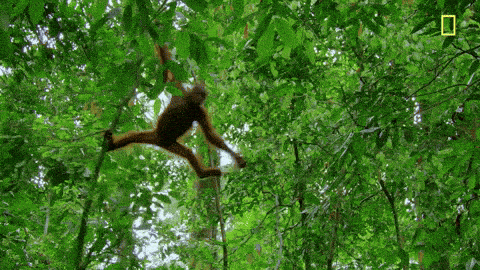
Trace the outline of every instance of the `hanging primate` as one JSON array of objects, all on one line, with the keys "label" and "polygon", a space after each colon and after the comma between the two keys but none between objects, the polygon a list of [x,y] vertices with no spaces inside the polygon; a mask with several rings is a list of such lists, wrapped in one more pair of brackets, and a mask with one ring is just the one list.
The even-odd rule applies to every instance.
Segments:
[{"label": "hanging primate", "polygon": [[[191,128],[194,121],[198,122],[208,141],[215,146],[230,153],[240,168],[244,168],[246,164],[245,160],[226,145],[223,140],[214,130],[209,120],[207,112],[203,105],[207,95],[203,85],[195,85],[191,91],[186,91],[180,82],[175,81],[173,74],[167,70],[164,73],[164,81],[176,82],[176,87],[183,91],[184,97],[173,96],[169,104],[163,113],[159,116],[156,128],[152,131],[132,132],[118,139],[113,140],[111,131],[106,131],[105,136],[107,143],[108,151],[114,150],[125,146],[132,143],[143,143],[156,145],[163,148],[188,160],[190,164],[200,178],[212,176],[221,176],[221,171],[217,168],[204,168],[194,155],[192,150],[180,144],[177,140]],[[167,46],[161,47],[157,46],[156,50],[162,64],[171,59]]]}]

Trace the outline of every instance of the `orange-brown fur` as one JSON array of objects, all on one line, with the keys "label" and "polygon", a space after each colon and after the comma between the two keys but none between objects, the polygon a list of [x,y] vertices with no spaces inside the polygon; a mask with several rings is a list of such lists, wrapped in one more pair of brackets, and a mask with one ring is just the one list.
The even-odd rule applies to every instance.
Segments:
[{"label": "orange-brown fur", "polygon": [[[108,144],[108,151],[114,150],[125,146],[132,143],[143,143],[156,145],[163,148],[188,160],[190,164],[200,178],[212,176],[221,176],[221,171],[217,168],[204,168],[194,155],[192,150],[178,143],[178,138],[185,134],[187,130],[191,128],[194,121],[198,122],[208,141],[215,146],[228,152],[236,161],[240,168],[244,168],[246,164],[245,160],[239,155],[230,149],[219,135],[214,130],[209,119],[207,112],[203,105],[204,100],[206,99],[207,93],[202,85],[196,85],[191,91],[187,92],[183,87],[180,82],[175,81],[174,75],[169,70],[165,70],[164,75],[164,81],[176,82],[176,86],[184,93],[184,97],[173,96],[169,104],[163,113],[159,116],[155,130],[150,131],[136,132],[131,132],[124,136],[118,139],[113,140],[111,131],[108,131],[104,134]],[[171,59],[170,52],[166,46],[162,47],[156,45],[156,51],[162,65]]]}]

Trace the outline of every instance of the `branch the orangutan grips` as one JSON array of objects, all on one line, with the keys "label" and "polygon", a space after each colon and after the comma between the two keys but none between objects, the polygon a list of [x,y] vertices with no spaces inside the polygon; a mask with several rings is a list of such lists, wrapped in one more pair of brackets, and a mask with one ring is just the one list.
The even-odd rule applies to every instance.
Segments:
[{"label": "branch the orangutan grips", "polygon": [[[216,147],[226,151],[232,156],[240,168],[246,167],[246,162],[240,155],[236,153],[227,146],[224,141],[215,131],[209,119],[207,111],[203,105],[207,95],[204,85],[195,85],[190,91],[186,91],[180,82],[175,80],[175,76],[170,70],[166,69],[163,74],[164,82],[174,82],[176,87],[183,92],[183,97],[173,96],[169,104],[165,110],[158,118],[156,128],[150,131],[135,132],[131,132],[117,139],[113,139],[111,130],[105,132],[105,138],[107,142],[107,151],[111,151],[125,146],[132,143],[143,143],[155,145],[163,148],[172,153],[187,159],[199,178],[214,176],[219,176],[223,173],[217,168],[204,168],[195,156],[191,150],[178,142],[178,138],[185,134],[187,130],[191,128],[194,121],[198,122],[207,140]],[[155,51],[162,65],[171,60],[171,54],[166,45],[162,47],[155,45]]]}]

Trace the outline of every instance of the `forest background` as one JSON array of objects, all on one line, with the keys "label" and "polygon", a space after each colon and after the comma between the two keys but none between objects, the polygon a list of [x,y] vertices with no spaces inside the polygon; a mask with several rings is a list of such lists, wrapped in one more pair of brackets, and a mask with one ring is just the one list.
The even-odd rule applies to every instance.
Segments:
[{"label": "forest background", "polygon": [[[480,143],[479,41],[480,1],[465,0],[301,1],[260,0],[189,0],[173,2],[142,0],[109,1],[3,0],[0,9],[0,148],[0,269],[153,269],[212,268],[249,269],[480,269]],[[170,94],[180,94],[172,85],[161,82],[162,69],[155,55],[154,45],[168,43],[176,59],[171,67],[186,83],[193,76],[205,83],[210,94],[206,105],[218,132],[246,157],[247,169],[235,170],[196,133],[184,141],[210,164],[220,164],[227,173],[219,182],[199,182],[188,165],[153,147],[136,146],[106,154],[102,144],[104,131],[111,128],[116,132],[151,129]],[[201,190],[205,183],[220,183],[219,188]],[[441,15],[455,15],[455,20]]]}]

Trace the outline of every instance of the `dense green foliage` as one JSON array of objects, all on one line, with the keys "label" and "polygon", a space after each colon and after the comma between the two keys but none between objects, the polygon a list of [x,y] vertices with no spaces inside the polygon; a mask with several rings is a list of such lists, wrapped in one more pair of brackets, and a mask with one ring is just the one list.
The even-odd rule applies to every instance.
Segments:
[{"label": "dense green foliage", "polygon": [[[472,0],[366,1],[191,0],[179,2],[140,0],[109,1],[7,0],[0,5],[0,149],[0,269],[96,269],[190,268],[208,265],[219,268],[228,264],[231,269],[409,269],[480,269],[480,73],[480,2]],[[161,82],[162,70],[154,53],[154,45],[169,42],[178,60],[168,67],[185,82],[193,71],[211,93],[206,103],[218,132],[239,148],[248,162],[245,170],[233,170],[222,178],[222,214],[227,224],[226,242],[186,241],[187,235],[202,225],[202,207],[195,197],[195,173],[154,147],[132,147],[106,155],[102,147],[103,131],[112,128],[119,132],[149,129],[163,106],[164,94],[179,94],[178,90]],[[455,15],[455,36],[444,36],[453,30],[452,18],[442,19],[442,15]],[[186,139],[187,146],[202,145],[195,135],[194,141]],[[204,145],[197,152],[206,156]],[[227,245],[228,258],[221,246]]]}]

